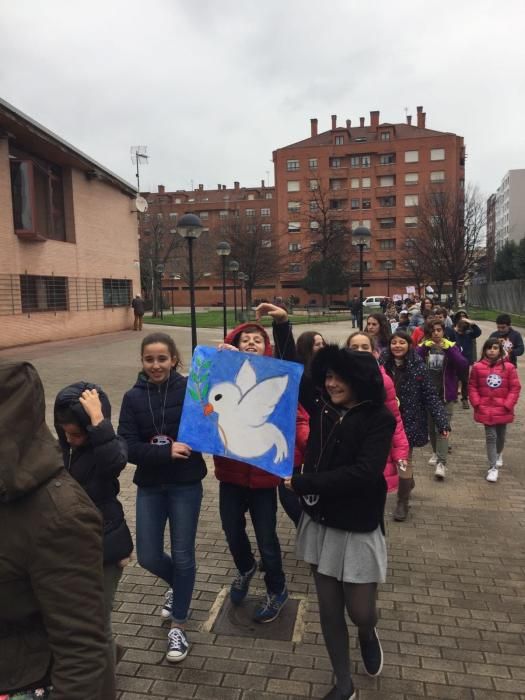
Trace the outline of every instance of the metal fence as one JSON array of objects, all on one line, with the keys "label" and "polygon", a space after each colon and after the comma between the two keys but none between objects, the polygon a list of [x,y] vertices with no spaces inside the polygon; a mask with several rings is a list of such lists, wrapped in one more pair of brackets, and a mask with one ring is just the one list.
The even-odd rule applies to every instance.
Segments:
[{"label": "metal fence", "polygon": [[31,314],[41,312],[78,311],[89,311],[131,305],[132,281],[127,279],[70,277],[51,275],[10,274],[0,274],[0,315]]},{"label": "metal fence", "polygon": [[525,315],[525,280],[506,280],[492,283],[470,286],[468,292],[468,302],[470,306],[480,308],[518,314]]}]

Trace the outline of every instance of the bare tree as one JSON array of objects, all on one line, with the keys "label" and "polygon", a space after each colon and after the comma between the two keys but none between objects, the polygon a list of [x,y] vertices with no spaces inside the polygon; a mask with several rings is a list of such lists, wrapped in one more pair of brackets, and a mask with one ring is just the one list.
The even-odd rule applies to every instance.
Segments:
[{"label": "bare tree", "polygon": [[[249,307],[252,303],[252,294],[254,287],[265,282],[274,281],[279,274],[281,263],[280,255],[273,232],[267,229],[268,223],[259,216],[248,216],[239,210],[234,210],[230,215],[221,225],[215,233],[215,238],[228,241],[231,247],[230,259],[238,261],[241,271],[248,276],[245,282],[246,296],[246,306]],[[215,269],[219,273],[217,258]]]},{"label": "bare tree", "polygon": [[421,195],[417,211],[418,219],[418,235],[413,239],[414,250],[423,268],[436,284],[439,294],[445,281],[451,281],[453,303],[457,304],[457,295],[460,282],[472,274],[478,258],[481,238],[485,224],[486,209],[478,189],[470,186],[465,189],[458,186],[444,189],[432,188]]}]

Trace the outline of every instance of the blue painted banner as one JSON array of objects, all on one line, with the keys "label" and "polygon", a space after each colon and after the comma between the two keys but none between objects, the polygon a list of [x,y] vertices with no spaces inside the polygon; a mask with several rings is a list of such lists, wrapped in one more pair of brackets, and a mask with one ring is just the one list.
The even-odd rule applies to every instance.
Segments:
[{"label": "blue painted banner", "polygon": [[292,475],[299,385],[303,370],[300,364],[248,353],[197,346],[193,355],[184,402],[181,421],[177,440],[186,443],[196,450],[245,462],[282,477]]}]

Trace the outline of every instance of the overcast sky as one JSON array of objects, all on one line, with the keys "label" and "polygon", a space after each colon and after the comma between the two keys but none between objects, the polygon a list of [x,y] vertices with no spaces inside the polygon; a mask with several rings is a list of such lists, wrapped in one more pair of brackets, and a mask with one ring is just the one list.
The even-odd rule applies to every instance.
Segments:
[{"label": "overcast sky", "polygon": [[0,0],[0,96],[130,182],[136,182],[129,147],[146,144],[150,158],[141,175],[141,189],[155,190],[159,183],[170,189],[227,184],[255,185],[263,178],[273,184],[272,150],[309,136],[310,117],[318,117],[320,132],[330,128],[330,114],[337,114],[339,124],[365,116],[368,124],[370,110],[380,109],[382,121],[399,122],[423,104],[428,127],[464,135],[467,151],[467,180],[479,186],[485,195],[493,192],[508,169],[525,168],[525,3],[521,0],[442,0],[438,3],[401,0],[266,0],[257,3],[250,0],[45,0]]}]

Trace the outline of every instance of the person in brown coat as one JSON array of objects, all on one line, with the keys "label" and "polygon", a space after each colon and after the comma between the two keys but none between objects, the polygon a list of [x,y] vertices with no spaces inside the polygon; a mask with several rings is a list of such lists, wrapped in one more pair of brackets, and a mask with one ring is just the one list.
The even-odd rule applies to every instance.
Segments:
[{"label": "person in brown coat", "polygon": [[0,361],[0,548],[0,694],[13,695],[18,692],[54,700],[98,700],[101,696],[101,686],[106,663],[107,640],[104,631],[104,613],[102,559],[102,518],[82,487],[65,471],[57,444],[45,423],[45,401],[42,383],[34,367],[26,362]]}]

